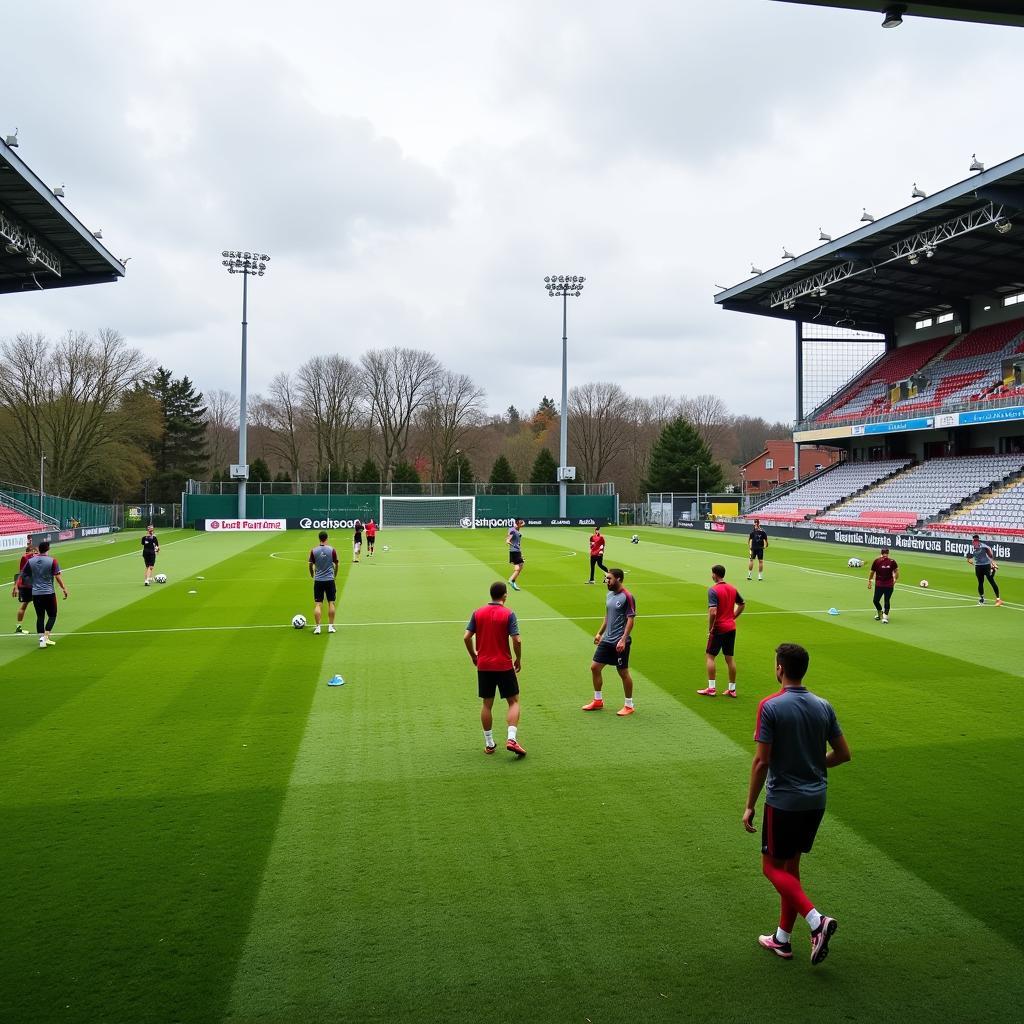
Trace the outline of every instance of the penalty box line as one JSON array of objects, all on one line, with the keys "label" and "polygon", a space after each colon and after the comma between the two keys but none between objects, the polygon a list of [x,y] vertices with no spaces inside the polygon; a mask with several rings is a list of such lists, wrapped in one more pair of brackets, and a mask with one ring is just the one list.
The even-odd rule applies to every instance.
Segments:
[{"label": "penalty box line", "polygon": [[[107,630],[85,630],[63,633],[55,631],[54,635],[65,637],[172,634],[198,632],[216,632],[250,630],[295,630],[290,623],[256,624],[178,627],[150,627],[135,629]],[[335,622],[336,628],[347,629],[420,626],[464,626],[467,620],[463,617],[456,619],[412,620],[385,620],[362,622]],[[818,615],[828,616],[828,611],[821,608],[808,609],[779,609],[744,612],[744,618],[753,616]],[[528,623],[603,621],[603,615],[563,616],[518,617],[518,621]],[[898,612],[913,611],[928,611],[932,612],[977,607],[975,602],[958,605],[899,606]],[[693,612],[643,614],[642,619],[675,619],[694,618],[707,619],[707,610]],[[18,640],[22,636],[36,636],[32,633],[20,634],[6,634],[6,640]],[[860,606],[855,609],[839,609],[844,613],[866,612],[870,610]]]}]

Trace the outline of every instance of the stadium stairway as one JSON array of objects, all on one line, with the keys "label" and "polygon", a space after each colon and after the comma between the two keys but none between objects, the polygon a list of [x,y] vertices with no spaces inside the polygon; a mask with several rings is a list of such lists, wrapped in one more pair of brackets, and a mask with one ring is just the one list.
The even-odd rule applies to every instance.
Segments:
[{"label": "stadium stairway", "polygon": [[923,527],[936,532],[971,533],[977,532],[989,536],[1000,536],[1018,539],[1024,536],[1024,467],[1020,472],[993,486],[971,496],[963,502],[939,516],[931,517]]}]

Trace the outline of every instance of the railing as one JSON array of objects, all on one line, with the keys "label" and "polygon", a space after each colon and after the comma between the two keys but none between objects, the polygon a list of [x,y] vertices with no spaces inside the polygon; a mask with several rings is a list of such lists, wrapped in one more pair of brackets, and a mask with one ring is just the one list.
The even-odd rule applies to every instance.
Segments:
[{"label": "railing", "polygon": [[[454,497],[501,496],[555,496],[559,494],[559,484],[531,484],[527,483],[505,484],[445,482],[441,483],[397,483],[317,481],[273,482],[247,481],[247,492],[249,496],[268,495],[378,495],[400,497]],[[189,480],[186,491],[192,495],[233,495],[238,493],[238,483],[234,481],[201,481]],[[612,495],[616,494],[615,483],[608,482],[599,484],[567,484],[567,494],[579,496]]]},{"label": "railing", "polygon": [[37,521],[56,528],[60,525],[55,517],[44,512],[37,506],[33,506],[13,496],[7,489],[8,487],[24,494],[25,488],[5,482],[0,482],[0,502],[14,510]]}]

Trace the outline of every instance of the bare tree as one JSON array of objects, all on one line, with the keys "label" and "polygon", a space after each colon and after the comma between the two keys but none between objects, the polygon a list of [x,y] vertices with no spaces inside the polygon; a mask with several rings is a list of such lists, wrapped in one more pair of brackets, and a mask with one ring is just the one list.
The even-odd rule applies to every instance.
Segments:
[{"label": "bare tree", "polygon": [[429,401],[434,381],[442,368],[435,356],[428,352],[395,346],[386,349],[372,350],[364,355],[361,361],[365,376],[364,385],[372,418],[379,428],[382,452],[382,468],[385,479],[390,480],[394,466],[405,454],[408,446],[410,429],[415,415]]},{"label": "bare tree", "polygon": [[485,392],[467,375],[440,369],[431,384],[428,399],[420,411],[418,419],[432,467],[433,479],[442,481],[444,469],[453,461],[457,449],[465,449],[467,436],[472,427],[482,422]]},{"label": "bare tree", "polygon": [[206,393],[207,412],[206,419],[206,435],[209,454],[209,463],[216,471],[221,471],[230,463],[233,452],[237,449],[239,417],[239,400],[234,394],[222,389],[217,389]]},{"label": "bare tree", "polygon": [[570,390],[568,400],[568,419],[569,441],[582,467],[584,480],[598,483],[606,467],[626,446],[629,426],[626,417],[629,404],[628,396],[617,383],[596,382],[574,387]]},{"label": "bare tree", "polygon": [[337,355],[314,357],[301,366],[297,372],[293,393],[298,399],[307,425],[315,440],[317,468],[325,472],[329,466],[341,467],[348,461],[353,446],[354,434],[360,422],[363,395],[357,367],[350,361]]},{"label": "bare tree", "polygon": [[701,394],[696,396],[683,398],[679,403],[678,414],[683,416],[696,430],[706,445],[714,451],[721,450],[730,428],[730,419],[727,407],[721,398],[712,394]]},{"label": "bare tree", "polygon": [[265,433],[264,444],[267,454],[286,466],[294,483],[301,479],[304,427],[304,413],[295,380],[289,374],[279,373],[270,381],[268,397],[258,397],[253,406],[253,421]]},{"label": "bare tree", "polygon": [[153,367],[138,350],[128,347],[119,332],[104,328],[91,337],[83,332],[70,332],[53,345],[44,336],[23,334],[0,344],[0,411],[10,427],[0,434],[0,461],[7,475],[22,482],[37,478],[41,454],[46,454],[48,479],[53,490],[72,495],[82,482],[99,475],[112,448],[123,440],[126,418],[115,415],[130,392],[152,372]]}]

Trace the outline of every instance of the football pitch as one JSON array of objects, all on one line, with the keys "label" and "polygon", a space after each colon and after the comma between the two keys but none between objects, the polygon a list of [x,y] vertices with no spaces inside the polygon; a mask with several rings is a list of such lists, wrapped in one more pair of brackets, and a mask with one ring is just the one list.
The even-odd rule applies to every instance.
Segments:
[{"label": "football pitch", "polygon": [[[1024,567],[1000,567],[1005,607],[977,606],[974,573],[963,560],[897,553],[902,575],[887,627],[874,621],[865,569],[846,568],[854,549],[772,539],[763,582],[746,582],[746,537],[662,530],[610,531],[605,564],[623,566],[639,607],[631,658],[637,714],[620,719],[621,686],[613,669],[605,669],[605,711],[588,715],[592,637],[604,614],[605,587],[588,587],[587,530],[525,530],[522,592],[509,594],[523,635],[521,742],[529,755],[520,761],[504,751],[504,703],[495,702],[496,755],[484,757],[474,670],[461,640],[468,615],[509,572],[503,530],[395,531],[379,535],[377,554],[352,565],[349,533],[331,535],[341,559],[337,635],[314,636],[307,556],[313,534],[223,536],[160,530],[162,586],[143,587],[138,535],[55,548],[72,597],[61,604],[52,649],[13,634],[15,601],[0,641],[0,894],[0,1021],[13,1022],[602,1022],[788,1020],[1019,1021],[1024,988],[1020,806],[1024,770]],[[814,904],[840,922],[826,963],[810,967],[806,923],[796,924],[793,962],[781,962],[756,944],[777,923],[778,897],[760,871],[759,839],[741,829],[758,700],[776,689],[772,649],[783,640],[805,644],[812,656],[807,685],[833,702],[854,757],[830,775],[829,810],[802,877]],[[719,560],[748,603],[737,642],[739,700],[702,698],[709,566]],[[311,619],[304,631],[290,628],[297,611]]]}]

